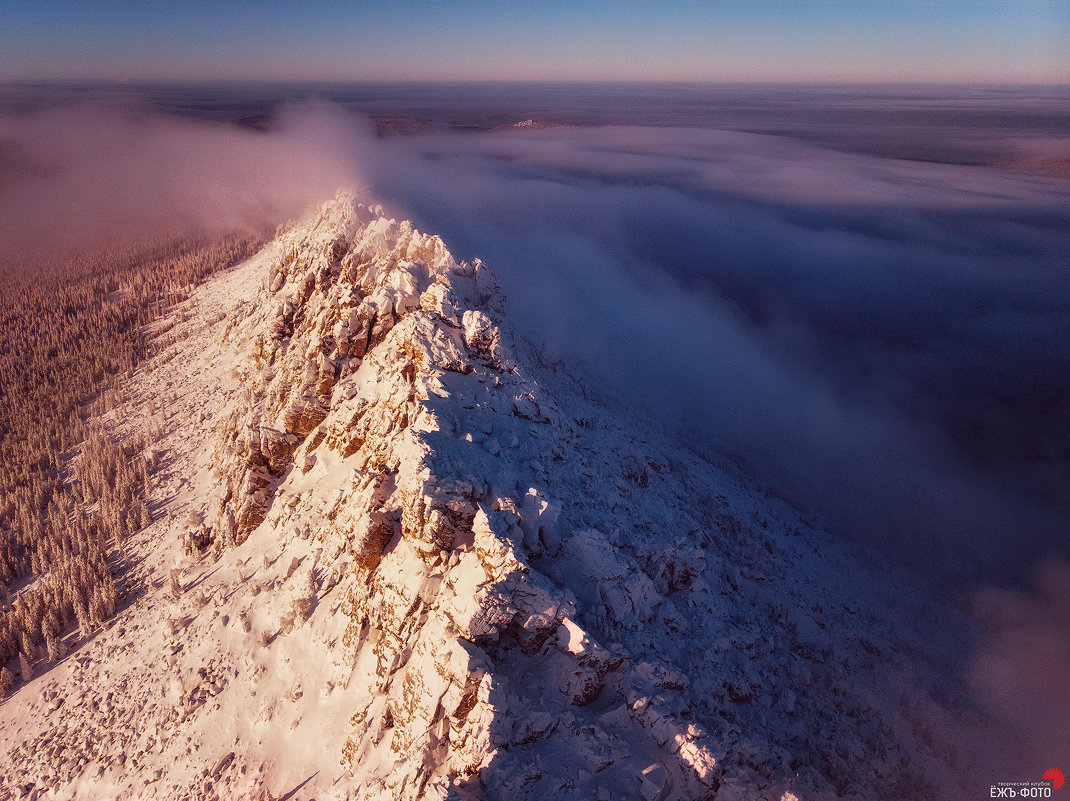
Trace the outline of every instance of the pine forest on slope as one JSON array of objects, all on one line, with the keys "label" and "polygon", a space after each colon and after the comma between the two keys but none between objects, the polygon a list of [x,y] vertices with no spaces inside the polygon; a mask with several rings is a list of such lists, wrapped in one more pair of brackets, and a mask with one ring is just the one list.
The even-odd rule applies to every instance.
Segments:
[{"label": "pine forest on slope", "polygon": [[112,616],[121,596],[123,543],[130,533],[150,524],[151,516],[144,499],[153,465],[144,441],[116,443],[93,418],[118,404],[121,382],[153,348],[144,330],[194,284],[216,270],[246,258],[259,243],[255,237],[235,234],[216,239],[195,235],[156,236],[61,257],[26,257],[0,269],[0,529],[0,667],[0,694],[15,688],[15,674],[6,666],[17,659],[23,681],[33,676],[35,661],[56,662],[66,651],[65,637],[74,623],[83,637]]}]

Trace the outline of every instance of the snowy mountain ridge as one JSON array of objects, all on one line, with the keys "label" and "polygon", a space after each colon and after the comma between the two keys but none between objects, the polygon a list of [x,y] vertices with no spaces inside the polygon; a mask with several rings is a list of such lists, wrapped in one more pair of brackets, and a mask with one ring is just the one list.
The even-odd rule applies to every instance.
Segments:
[{"label": "snowy mountain ridge", "polygon": [[340,193],[310,220],[282,232],[260,255],[198,289],[175,329],[186,332],[132,381],[126,408],[111,420],[118,435],[162,418],[164,462],[155,502],[166,511],[133,545],[144,590],[107,630],[5,704],[1,725],[0,796],[49,798],[584,799],[708,799],[957,798],[969,784],[944,735],[963,726],[941,646],[968,626],[897,572],[864,562],[723,464],[590,397],[573,379],[545,365],[509,328],[504,298],[485,264],[456,262],[441,241]]}]

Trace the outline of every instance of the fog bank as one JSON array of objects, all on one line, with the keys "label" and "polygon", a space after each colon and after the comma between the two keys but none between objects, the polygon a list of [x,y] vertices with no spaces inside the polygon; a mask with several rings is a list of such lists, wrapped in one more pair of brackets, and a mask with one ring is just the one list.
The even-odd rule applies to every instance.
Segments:
[{"label": "fog bank", "polygon": [[1070,306],[1070,182],[985,168],[926,164],[829,151],[783,138],[704,130],[607,128],[396,140],[370,172],[375,186],[466,257],[479,255],[495,266],[511,298],[514,322],[553,353],[599,374],[623,395],[641,400],[666,421],[741,453],[759,475],[840,532],[890,547],[916,566],[983,561],[989,569],[1021,571],[1047,550],[1065,548],[1070,509]]},{"label": "fog bank", "polygon": [[364,132],[364,123],[335,107],[316,103],[297,104],[284,109],[267,134],[234,126],[163,116],[135,103],[64,106],[29,115],[0,116],[0,261],[36,258],[102,241],[161,230],[195,228],[210,232],[233,228],[264,228],[301,214],[312,204],[332,196],[340,185],[355,182],[353,140]]}]

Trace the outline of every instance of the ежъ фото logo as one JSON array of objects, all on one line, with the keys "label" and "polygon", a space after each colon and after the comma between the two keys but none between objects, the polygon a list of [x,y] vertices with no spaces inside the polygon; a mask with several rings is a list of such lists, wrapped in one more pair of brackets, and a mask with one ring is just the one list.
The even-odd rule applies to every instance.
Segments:
[{"label": "\u0435\u0436\u044a \u0444\u043e\u0442\u043e logo", "polygon": [[1050,798],[1053,792],[1062,788],[1065,783],[1065,776],[1062,770],[1055,768],[1051,768],[1045,771],[1041,779],[1032,781],[1000,782],[991,786],[990,791],[990,798],[1011,798],[1016,799],[1039,798]]}]

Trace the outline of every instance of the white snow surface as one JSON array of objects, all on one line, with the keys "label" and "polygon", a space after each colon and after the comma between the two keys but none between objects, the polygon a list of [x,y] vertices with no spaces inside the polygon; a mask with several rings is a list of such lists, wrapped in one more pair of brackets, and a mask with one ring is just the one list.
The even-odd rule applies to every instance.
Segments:
[{"label": "white snow surface", "polygon": [[177,337],[126,385],[127,402],[106,420],[117,437],[162,425],[152,499],[155,520],[126,547],[135,591],[110,625],[0,706],[0,798],[82,799],[700,799],[967,798],[969,767],[954,755],[971,724],[949,658],[969,624],[905,574],[868,562],[743,475],[729,460],[693,448],[615,406],[553,366],[510,333],[500,292],[485,264],[456,262],[440,241],[341,194],[311,219],[291,227],[253,259],[211,279],[170,314]]}]

